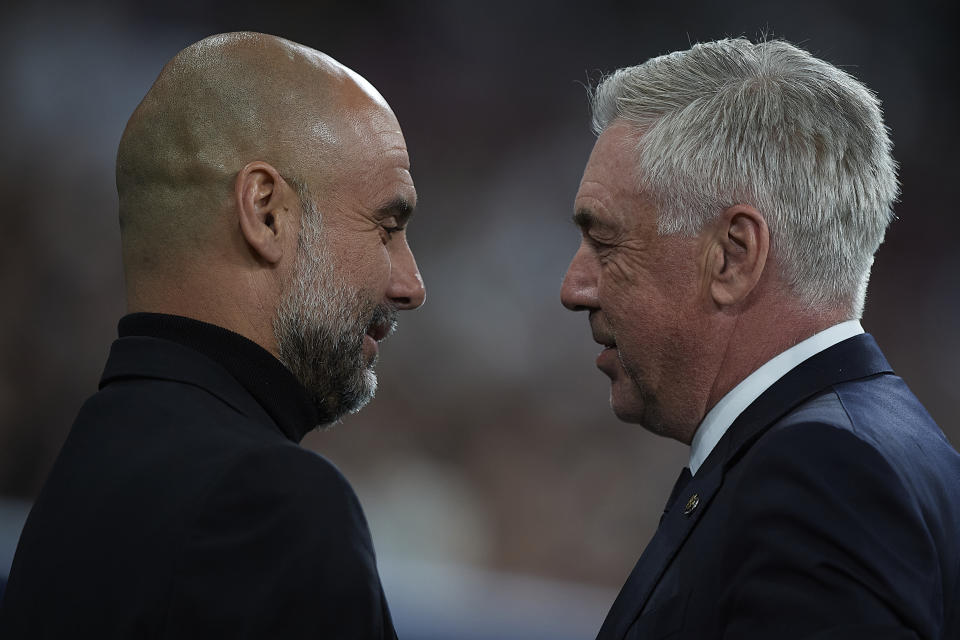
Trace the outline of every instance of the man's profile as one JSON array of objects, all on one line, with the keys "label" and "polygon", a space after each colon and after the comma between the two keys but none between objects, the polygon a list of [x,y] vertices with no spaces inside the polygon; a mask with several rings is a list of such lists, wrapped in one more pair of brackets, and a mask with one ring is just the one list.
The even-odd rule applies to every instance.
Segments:
[{"label": "man's profile", "polygon": [[0,611],[0,635],[7,637],[107,637],[394,638],[395,633],[378,576],[372,543],[360,505],[345,478],[325,459],[297,445],[306,433],[363,407],[375,393],[377,345],[395,326],[397,311],[420,307],[426,295],[404,229],[417,202],[405,144],[397,119],[381,95],[359,75],[324,54],[280,38],[253,32],[211,36],[184,49],[167,64],[127,124],[116,156],[121,235],[129,314],[122,319],[97,393],[84,404],[24,528]]},{"label": "man's profile", "polygon": [[598,635],[599,640],[634,638],[958,638],[960,628],[960,456],[859,324],[873,257],[884,236],[898,192],[895,163],[877,97],[849,74],[786,42],[731,39],[701,44],[614,72],[600,83],[593,95],[594,127],[598,135],[575,200],[574,219],[583,237],[562,285],[562,301],[569,309],[587,311],[594,340],[603,347],[596,364],[611,380],[610,402],[617,417],[691,446],[689,467],[681,472],[657,531],[623,586]]}]

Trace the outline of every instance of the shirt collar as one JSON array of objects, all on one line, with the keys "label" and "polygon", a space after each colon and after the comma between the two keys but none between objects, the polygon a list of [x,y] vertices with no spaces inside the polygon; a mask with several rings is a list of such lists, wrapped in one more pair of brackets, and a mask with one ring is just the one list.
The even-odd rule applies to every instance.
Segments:
[{"label": "shirt collar", "polygon": [[689,467],[692,474],[696,472],[731,425],[744,410],[765,391],[792,369],[809,358],[846,339],[865,332],[857,319],[837,324],[806,339],[774,357],[744,379],[713,406],[702,421],[692,440]]},{"label": "shirt collar", "polygon": [[211,359],[230,373],[264,409],[289,439],[298,442],[319,424],[318,412],[306,390],[286,367],[269,352],[245,337],[219,326],[180,316],[154,313],[134,313],[123,317],[118,324],[119,337],[146,336],[172,341],[192,349]]}]

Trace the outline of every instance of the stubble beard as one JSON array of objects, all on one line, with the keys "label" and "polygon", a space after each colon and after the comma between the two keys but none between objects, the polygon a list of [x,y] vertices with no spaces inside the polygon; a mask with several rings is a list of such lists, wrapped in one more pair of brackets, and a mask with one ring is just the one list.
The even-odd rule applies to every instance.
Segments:
[{"label": "stubble beard", "polygon": [[337,272],[328,254],[321,227],[320,215],[312,201],[304,199],[302,227],[298,240],[298,250],[293,276],[282,297],[273,324],[279,358],[306,390],[318,412],[318,427],[329,426],[345,415],[359,411],[373,398],[377,388],[377,377],[373,369],[376,359],[366,363],[363,352],[364,335],[372,326],[389,325],[391,332],[396,324],[396,310],[365,297],[362,291],[349,286]]}]

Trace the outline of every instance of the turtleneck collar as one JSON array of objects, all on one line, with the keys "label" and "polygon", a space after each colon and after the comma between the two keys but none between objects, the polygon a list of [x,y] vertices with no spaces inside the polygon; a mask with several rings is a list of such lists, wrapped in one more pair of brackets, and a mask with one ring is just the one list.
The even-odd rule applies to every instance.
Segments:
[{"label": "turtleneck collar", "polygon": [[132,313],[119,320],[118,331],[120,337],[147,336],[174,342],[203,354],[223,367],[253,396],[290,440],[299,443],[305,435],[319,424],[318,412],[306,391],[289,370],[269,352],[251,340],[219,326],[180,316],[152,313]]}]

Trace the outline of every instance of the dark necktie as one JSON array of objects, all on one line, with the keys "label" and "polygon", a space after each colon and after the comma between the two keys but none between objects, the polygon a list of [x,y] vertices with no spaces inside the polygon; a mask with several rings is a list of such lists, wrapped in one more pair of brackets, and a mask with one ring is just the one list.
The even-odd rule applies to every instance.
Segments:
[{"label": "dark necktie", "polygon": [[676,481],[668,499],[660,520],[661,524],[664,518],[673,506],[679,496],[692,479],[692,475],[688,467],[684,467]]}]

